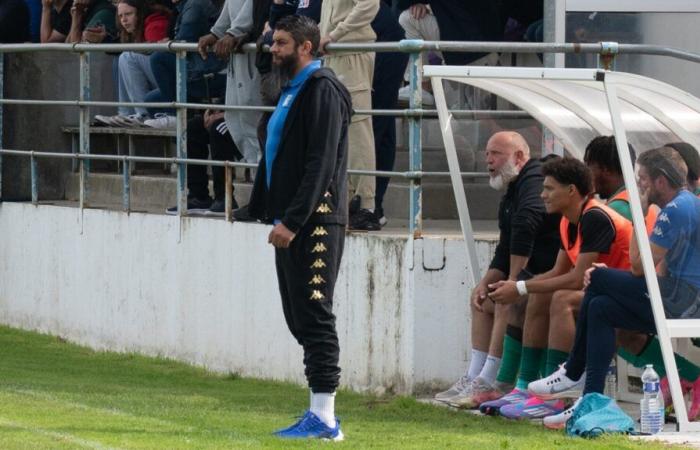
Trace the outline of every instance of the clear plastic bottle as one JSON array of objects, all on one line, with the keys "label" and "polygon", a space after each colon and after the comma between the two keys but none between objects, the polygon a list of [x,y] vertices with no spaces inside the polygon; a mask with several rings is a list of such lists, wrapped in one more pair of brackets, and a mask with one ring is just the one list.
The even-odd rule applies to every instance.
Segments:
[{"label": "clear plastic bottle", "polygon": [[664,420],[664,404],[662,394],[660,388],[660,378],[653,368],[653,365],[647,364],[641,378],[643,386],[643,397],[640,401],[641,419],[641,432],[648,434],[656,434],[663,430]]},{"label": "clear plastic bottle", "polygon": [[606,377],[605,384],[605,390],[604,394],[612,399],[616,399],[617,383],[617,376],[616,357],[612,358]]}]

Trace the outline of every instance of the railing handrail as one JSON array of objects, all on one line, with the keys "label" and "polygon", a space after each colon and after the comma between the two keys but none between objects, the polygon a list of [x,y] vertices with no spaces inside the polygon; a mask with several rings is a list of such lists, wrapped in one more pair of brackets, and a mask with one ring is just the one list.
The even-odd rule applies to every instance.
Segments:
[{"label": "railing handrail", "polygon": [[[484,53],[497,52],[524,53],[566,53],[609,54],[612,48],[616,54],[639,54],[665,56],[700,63],[700,54],[668,46],[647,44],[632,44],[612,42],[584,43],[550,43],[504,42],[427,41],[406,39],[401,41],[372,43],[332,43],[327,46],[328,53],[350,51],[373,52],[405,52],[438,51]],[[0,44],[0,53],[36,52],[45,51],[82,52],[139,51],[197,52],[198,48],[196,43],[171,41],[166,43],[121,44],[56,43],[38,44],[34,43],[16,44]],[[242,47],[245,52],[257,52],[256,44],[247,44]]]}]

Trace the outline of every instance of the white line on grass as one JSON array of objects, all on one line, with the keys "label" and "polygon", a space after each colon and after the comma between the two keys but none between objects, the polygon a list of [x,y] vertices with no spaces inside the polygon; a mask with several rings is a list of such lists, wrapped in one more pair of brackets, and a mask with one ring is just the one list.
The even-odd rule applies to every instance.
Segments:
[{"label": "white line on grass", "polygon": [[41,435],[50,437],[56,439],[67,441],[85,448],[88,448],[96,450],[118,450],[118,448],[105,446],[99,442],[87,440],[68,433],[56,432],[37,427],[25,425],[18,422],[9,420],[3,417],[0,417],[0,425],[18,429]]}]

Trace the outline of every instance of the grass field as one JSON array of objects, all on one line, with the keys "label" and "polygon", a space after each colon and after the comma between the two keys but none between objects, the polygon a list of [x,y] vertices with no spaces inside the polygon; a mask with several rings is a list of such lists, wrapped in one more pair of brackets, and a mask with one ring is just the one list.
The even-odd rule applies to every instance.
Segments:
[{"label": "grass field", "polygon": [[338,394],[337,405],[346,439],[343,443],[281,441],[271,436],[271,431],[289,424],[307,407],[308,391],[297,386],[214,374],[173,361],[127,354],[97,352],[65,342],[59,338],[0,327],[0,449],[46,449],[91,448],[168,449],[281,448],[317,446],[325,448],[330,445],[351,448],[474,448],[482,449],[538,448],[664,448],[632,442],[623,437],[609,437],[591,441],[567,438],[563,433],[549,432],[534,424],[509,422],[499,418],[486,418],[423,404],[406,397],[376,398],[343,391]]}]

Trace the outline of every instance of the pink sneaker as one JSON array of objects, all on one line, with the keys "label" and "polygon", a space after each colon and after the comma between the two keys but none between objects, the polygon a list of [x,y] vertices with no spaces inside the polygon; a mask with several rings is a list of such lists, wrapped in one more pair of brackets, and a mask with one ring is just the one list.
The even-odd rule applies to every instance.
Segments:
[{"label": "pink sneaker", "polygon": [[[673,410],[673,404],[668,379],[665,375],[660,382],[660,387],[664,402],[667,414]],[[693,389],[694,384],[688,381],[681,378],[681,387],[684,397]],[[693,397],[693,403],[697,403],[695,414],[696,417],[700,409],[700,397],[696,401]],[[694,420],[690,418],[690,410],[688,413],[689,420]],[[692,411],[692,405],[691,408]]]},{"label": "pink sneaker", "polygon": [[515,388],[507,394],[497,399],[491,401],[483,402],[479,408],[482,413],[488,415],[498,415],[500,412],[500,408],[506,405],[513,404],[529,399],[528,393],[517,388]]},{"label": "pink sneaker", "polygon": [[691,384],[690,382],[687,383],[691,386],[692,398],[691,405],[688,411],[688,421],[695,421],[700,414],[700,377]]},{"label": "pink sneaker", "polygon": [[559,414],[565,410],[565,405],[564,401],[560,399],[552,400],[543,400],[537,397],[530,395],[527,400],[514,404],[503,406],[500,410],[500,414],[506,418],[515,419],[541,419],[548,416]]}]

